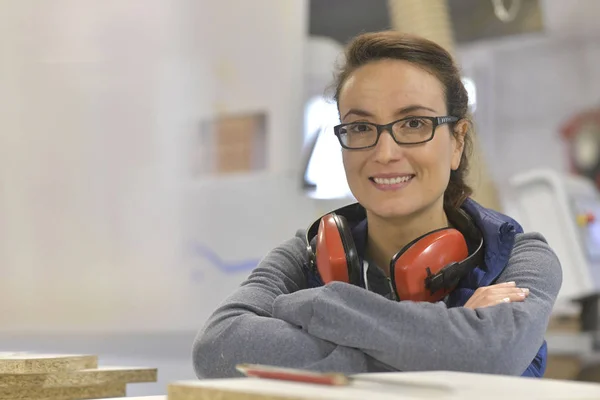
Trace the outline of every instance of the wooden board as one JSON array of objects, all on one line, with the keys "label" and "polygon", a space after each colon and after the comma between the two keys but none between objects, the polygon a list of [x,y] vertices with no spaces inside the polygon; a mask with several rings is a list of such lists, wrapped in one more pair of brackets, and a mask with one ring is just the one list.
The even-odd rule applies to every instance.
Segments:
[{"label": "wooden board", "polygon": [[244,378],[174,382],[168,386],[168,400],[343,400],[367,399],[374,400],[403,399],[407,400],[438,399],[450,400],[481,399],[564,399],[595,400],[600,399],[600,384],[570,382],[546,379],[538,379],[452,372],[423,372],[412,373],[369,374],[369,377],[385,380],[385,384],[362,381],[356,381],[349,386],[340,386],[336,387],[252,378]]},{"label": "wooden board", "polygon": [[[152,396],[132,397],[125,397],[113,398],[110,400],[168,400],[166,396],[158,395],[160,396]],[[107,400],[105,399],[88,399],[91,400]]]},{"label": "wooden board", "polygon": [[134,383],[155,382],[157,379],[157,370],[153,368],[115,367],[100,367],[96,369],[87,369],[76,371],[67,371],[48,374],[39,373],[27,374],[0,374],[0,388],[18,386],[22,387],[27,386],[62,387],[67,386],[83,386],[96,385],[110,383]]},{"label": "wooden board", "polygon": [[11,373],[9,374],[30,373],[47,373],[65,371],[72,371],[86,369],[97,368],[98,364],[97,356],[93,355],[76,355],[54,354],[16,353],[5,353],[0,353],[0,374]]},{"label": "wooden board", "polygon": [[98,398],[111,398],[122,397],[126,395],[127,383],[156,382],[157,378],[157,368],[121,367],[98,367],[98,360],[96,355],[74,355],[52,354],[18,353],[0,353],[0,400],[18,400],[22,399],[35,400],[74,400]]},{"label": "wooden board", "polygon": [[106,384],[86,386],[44,387],[22,387],[0,388],[0,399],[5,400],[74,400],[95,398],[126,397],[126,383],[108,383]]}]

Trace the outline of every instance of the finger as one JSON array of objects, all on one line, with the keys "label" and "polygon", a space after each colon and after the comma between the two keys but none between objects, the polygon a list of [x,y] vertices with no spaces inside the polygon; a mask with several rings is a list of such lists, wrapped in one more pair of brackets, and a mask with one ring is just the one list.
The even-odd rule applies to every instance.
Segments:
[{"label": "finger", "polygon": [[492,285],[488,286],[489,288],[498,287],[515,286],[516,286],[516,282],[512,281],[508,282],[505,282],[499,283]]},{"label": "finger", "polygon": [[501,296],[496,298],[492,301],[490,302],[497,304],[505,303],[520,302],[524,301],[527,296],[527,294],[522,292],[521,293],[517,293],[504,296]]},{"label": "finger", "polygon": [[487,292],[491,290],[495,290],[501,288],[505,288],[516,287],[516,283],[513,281],[509,282],[508,282],[496,284],[488,286],[479,287],[476,291],[477,292]]},{"label": "finger", "polygon": [[509,295],[513,294],[522,293],[528,294],[529,293],[529,289],[525,288],[515,288],[508,287],[504,288],[495,288],[490,290],[486,292],[486,295],[491,295],[495,296],[504,295]]},{"label": "finger", "polygon": [[499,295],[489,296],[489,295],[481,298],[474,302],[473,303],[474,308],[482,308],[504,303],[521,302],[525,300],[527,296],[527,294],[523,292],[518,293],[513,293],[508,295],[504,295],[498,296]]},{"label": "finger", "polygon": [[517,302],[524,301],[529,295],[529,288],[523,288],[511,287],[507,285],[493,285],[495,286],[481,287],[477,289],[465,307],[470,308],[482,308],[504,303]]}]

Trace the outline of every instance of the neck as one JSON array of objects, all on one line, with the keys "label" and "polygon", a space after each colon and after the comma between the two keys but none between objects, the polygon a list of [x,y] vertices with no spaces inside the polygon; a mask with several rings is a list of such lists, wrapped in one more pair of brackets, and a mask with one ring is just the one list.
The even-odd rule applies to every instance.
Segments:
[{"label": "neck", "polygon": [[406,245],[418,237],[434,230],[446,227],[448,226],[448,220],[443,208],[443,204],[436,204],[431,207],[409,216],[393,219],[379,217],[367,211],[368,225],[368,234],[366,251],[370,258],[389,276],[390,261],[394,255]]}]

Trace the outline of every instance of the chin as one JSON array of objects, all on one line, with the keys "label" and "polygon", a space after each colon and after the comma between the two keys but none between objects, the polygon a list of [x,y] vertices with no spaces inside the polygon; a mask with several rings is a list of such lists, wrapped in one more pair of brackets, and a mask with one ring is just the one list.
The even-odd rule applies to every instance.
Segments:
[{"label": "chin", "polygon": [[368,211],[382,218],[388,218],[390,219],[406,217],[418,212],[423,208],[423,205],[400,199],[387,199],[382,201],[375,200],[373,201],[366,201],[365,203],[361,203]]}]

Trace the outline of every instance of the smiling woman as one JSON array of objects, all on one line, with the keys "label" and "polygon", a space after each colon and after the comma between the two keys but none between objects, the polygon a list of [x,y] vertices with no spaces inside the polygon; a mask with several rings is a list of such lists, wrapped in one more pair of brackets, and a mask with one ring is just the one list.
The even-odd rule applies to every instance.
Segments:
[{"label": "smiling woman", "polygon": [[[435,44],[411,37],[399,42],[395,33],[379,34],[364,35],[353,44],[346,53],[347,63],[339,73],[335,97],[342,119],[336,130],[342,146],[348,141],[346,132],[348,127],[354,132],[358,122],[386,124],[374,130],[375,134],[363,135],[361,140],[370,140],[369,151],[356,151],[364,148],[350,148],[342,154],[349,186],[358,201],[367,211],[370,228],[370,247],[375,256],[374,261],[383,268],[397,251],[413,239],[448,224],[443,205],[454,207],[461,204],[472,192],[463,179],[467,170],[471,141],[468,117],[468,96],[458,71],[445,51]],[[390,186],[374,179],[402,178],[404,183]],[[396,222],[390,225],[384,221],[392,217]],[[403,58],[397,59],[393,54],[402,54]]]},{"label": "smiling woman", "polygon": [[517,221],[475,203],[464,179],[468,166],[472,129],[467,115],[469,100],[458,69],[448,52],[429,40],[393,32],[364,33],[352,41],[346,50],[346,62],[337,74],[335,98],[341,122],[334,130],[340,144],[347,182],[357,202],[323,216],[267,254],[246,280],[211,317],[195,340],[193,358],[198,377],[237,376],[236,363],[250,363],[349,373],[392,371],[449,370],[542,377],[546,366],[545,330],[562,280],[561,265],[540,233],[524,233]]}]

